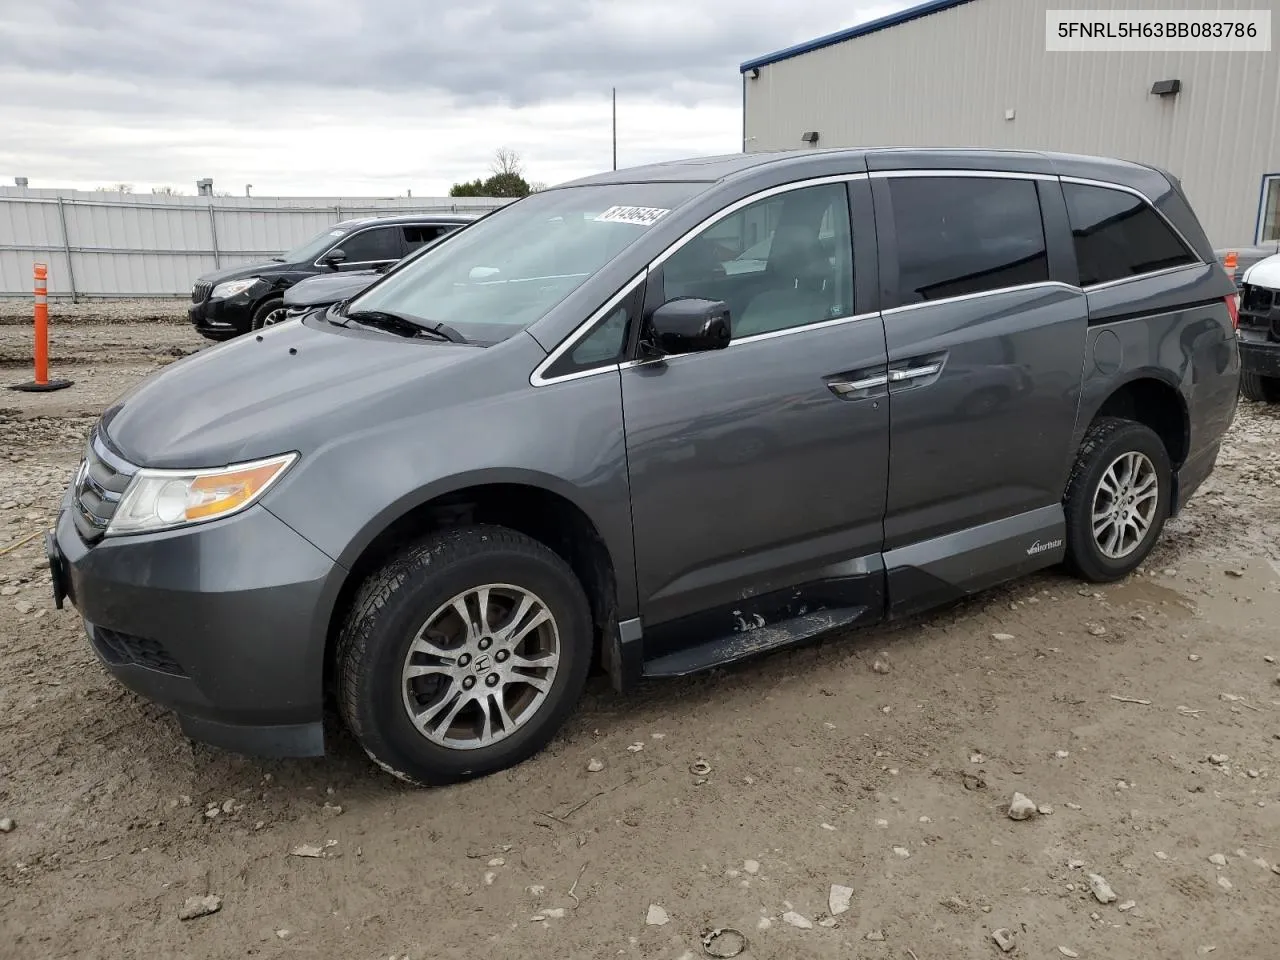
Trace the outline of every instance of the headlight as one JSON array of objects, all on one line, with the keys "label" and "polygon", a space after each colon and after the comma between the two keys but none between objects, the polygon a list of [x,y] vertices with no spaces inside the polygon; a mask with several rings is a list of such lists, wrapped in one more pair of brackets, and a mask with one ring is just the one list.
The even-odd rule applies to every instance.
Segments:
[{"label": "headlight", "polygon": [[247,290],[258,282],[260,278],[255,277],[224,282],[216,285],[212,290],[211,298],[225,298],[234,296]]},{"label": "headlight", "polygon": [[225,517],[245,509],[259,498],[297,459],[296,452],[272,458],[209,470],[139,470],[128,486],[106,532],[110,535],[160,531]]}]

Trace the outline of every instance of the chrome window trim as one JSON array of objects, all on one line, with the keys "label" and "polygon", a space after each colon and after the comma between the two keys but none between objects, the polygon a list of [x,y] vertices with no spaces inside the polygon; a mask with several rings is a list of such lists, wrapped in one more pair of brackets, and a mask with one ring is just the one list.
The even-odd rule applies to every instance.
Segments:
[{"label": "chrome window trim", "polygon": [[919,168],[896,170],[881,170],[873,171],[868,175],[873,179],[908,178],[928,178],[933,177],[1032,180],[1053,181],[1059,179],[1056,175],[1015,171],[1005,171],[978,169],[962,169],[940,168],[935,169]]},{"label": "chrome window trim", "polygon": [[610,313],[647,278],[649,268],[645,268],[630,279],[599,308],[595,311],[536,366],[530,378],[531,385],[536,387],[559,382],[580,379],[600,373],[616,371],[621,364],[616,363],[552,377],[545,376],[545,371],[586,338],[596,325]]},{"label": "chrome window trim", "polygon": [[1197,260],[1196,262],[1133,275],[1086,286],[1081,288],[1087,293],[1106,289],[1139,280],[1154,278],[1186,271],[1201,269],[1206,265],[1203,261]]},{"label": "chrome window trim", "polygon": [[[553,377],[545,377],[545,371],[583,338],[591,328],[613,309],[657,268],[700,233],[746,206],[777,195],[810,187],[868,179],[865,171],[804,179],[764,189],[739,200],[709,216],[687,231],[652,259],[649,264],[564,339],[532,372],[529,383],[536,387],[616,371],[643,363],[651,363],[652,359],[627,361]],[[849,316],[755,335],[730,342],[729,348],[738,343],[746,343],[802,330],[865,318],[868,314]]]},{"label": "chrome window trim", "polygon": [[[1063,176],[1059,178],[1061,182],[1127,193],[1140,199],[1168,226],[1197,264],[1204,264],[1204,260],[1185,236],[1154,203],[1147,195],[1135,188],[1117,183],[1070,176]],[[1162,268],[1162,270],[1139,274],[1105,283],[1117,283],[1154,275],[1175,269],[1182,269],[1190,265],[1182,265],[1175,268]]]},{"label": "chrome window trim", "polygon": [[809,323],[753,335],[732,341],[721,350],[676,354],[667,354],[661,357],[649,358],[625,362],[617,365],[620,370],[635,366],[684,358],[720,353],[738,346],[742,346],[786,336],[849,324],[879,317],[880,312],[870,312]]},{"label": "chrome window trim", "polygon": [[1073,293],[1083,293],[1082,288],[1060,281],[1049,280],[1011,286],[942,298],[915,302],[882,310],[881,315],[887,318],[898,314],[923,308],[957,303],[1015,292],[1045,288],[1061,288]]},{"label": "chrome window trim", "polygon": [[811,178],[780,185],[762,190],[743,198],[716,212],[685,233],[654,258],[647,267],[650,271],[664,263],[699,234],[741,209],[757,202],[779,195],[811,187],[864,180],[868,178],[868,173],[859,172]]}]

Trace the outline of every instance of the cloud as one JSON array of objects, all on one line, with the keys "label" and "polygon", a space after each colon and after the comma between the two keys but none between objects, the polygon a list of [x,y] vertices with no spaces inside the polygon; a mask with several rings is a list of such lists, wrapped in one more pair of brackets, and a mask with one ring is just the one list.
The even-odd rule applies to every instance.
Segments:
[{"label": "cloud", "polygon": [[739,63],[750,57],[909,5],[903,0],[849,5],[828,0],[789,5],[772,0],[371,0],[46,0],[38,5],[9,3],[0,10],[0,83],[7,92],[0,113],[0,167],[39,180],[188,182],[200,176],[276,184],[281,192],[391,183],[413,178],[415,190],[444,191],[453,179],[483,173],[496,146],[509,145],[523,154],[531,177],[551,182],[595,170],[609,161],[609,89],[619,88],[619,162],[741,149]]}]

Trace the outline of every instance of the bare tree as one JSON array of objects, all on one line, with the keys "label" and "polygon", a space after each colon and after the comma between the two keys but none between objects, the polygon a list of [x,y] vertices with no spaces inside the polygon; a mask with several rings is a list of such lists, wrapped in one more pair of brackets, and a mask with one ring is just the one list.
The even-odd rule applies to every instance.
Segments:
[{"label": "bare tree", "polygon": [[133,185],[128,183],[118,183],[109,185],[101,186],[94,189],[98,192],[114,192],[126,194],[131,194],[133,191]]},{"label": "bare tree", "polygon": [[153,187],[151,192],[155,195],[170,196],[181,196],[185,195],[182,191],[170,186],[161,186],[159,187]]},{"label": "bare tree", "polygon": [[510,148],[502,147],[495,152],[495,158],[491,170],[494,175],[508,175],[521,176],[523,172],[522,162],[518,153]]}]

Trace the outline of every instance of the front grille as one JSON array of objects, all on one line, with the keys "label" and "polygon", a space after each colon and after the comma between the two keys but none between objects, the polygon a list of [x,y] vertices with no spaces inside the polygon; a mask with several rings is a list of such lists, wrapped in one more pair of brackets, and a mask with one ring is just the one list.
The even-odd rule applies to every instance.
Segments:
[{"label": "front grille", "polygon": [[75,480],[73,520],[83,540],[90,543],[95,542],[102,537],[136,469],[106,447],[99,433],[95,430]]},{"label": "front grille", "polygon": [[1265,312],[1271,309],[1277,297],[1276,293],[1269,289],[1245,283],[1242,287],[1241,304],[1242,309]]},{"label": "front grille", "polygon": [[208,299],[213,289],[213,284],[208,282],[196,282],[193,287],[191,297],[192,303],[202,303]]},{"label": "front grille", "polygon": [[188,676],[183,668],[158,641],[95,626],[90,629],[90,637],[100,655],[109,663],[119,665],[137,665],[179,677]]}]

